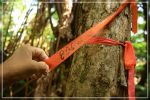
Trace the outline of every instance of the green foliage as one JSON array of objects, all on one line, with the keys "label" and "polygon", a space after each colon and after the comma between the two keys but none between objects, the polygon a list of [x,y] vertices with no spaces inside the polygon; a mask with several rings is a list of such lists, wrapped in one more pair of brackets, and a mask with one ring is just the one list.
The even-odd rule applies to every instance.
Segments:
[{"label": "green foliage", "polygon": [[[58,13],[57,14],[56,9],[57,8],[53,7],[51,13],[53,13],[52,16],[52,22],[55,27],[57,25],[59,20]],[[53,10],[54,10],[54,11],[53,12]]]},{"label": "green foliage", "polygon": [[[150,89],[148,87],[146,83],[143,87],[143,85],[137,85],[136,87],[137,93],[136,91],[136,96],[141,97],[148,97],[149,94],[147,93],[150,93]],[[150,80],[150,79],[146,80],[149,82],[147,82],[149,86]],[[148,77],[150,77],[150,74],[148,74]],[[143,100],[145,100],[144,98]],[[147,94],[148,94],[148,95],[147,96]],[[140,98],[140,100],[141,100],[141,99]]]},{"label": "green foliage", "polygon": [[55,11],[52,17],[56,20],[60,19],[58,17],[58,16],[57,12]]},{"label": "green foliage", "polygon": [[136,56],[139,58],[145,58],[147,56],[146,43],[144,42],[138,42],[133,44],[136,52]]},{"label": "green foliage", "polygon": [[0,7],[2,4],[2,0],[0,0]]},{"label": "green foliage", "polygon": [[[139,79],[144,78],[146,77],[142,77],[143,72],[145,69],[145,65],[148,59],[147,56],[147,45],[145,35],[145,30],[146,32],[145,28],[146,22],[143,11],[145,10],[142,7],[142,3],[138,3],[138,19],[139,17],[138,22],[138,33],[136,35],[132,35],[131,40],[133,44],[135,51],[137,59],[137,63],[135,69],[136,67],[136,71],[137,73],[135,74],[139,76]],[[147,83],[144,84],[146,85],[142,85],[138,84],[136,86],[136,96],[141,97],[146,97],[147,95]],[[147,72],[143,73],[146,74],[146,73]],[[137,0],[140,1],[142,0]]]},{"label": "green foliage", "polygon": [[139,3],[138,12],[138,19],[139,17],[138,22],[138,32],[137,34],[132,36],[131,39],[132,42],[134,47],[137,59],[136,71],[139,72],[143,71],[144,70],[144,66],[146,62],[147,58],[147,44],[144,37],[144,34],[146,22],[144,18],[143,10],[142,5],[143,4]]}]

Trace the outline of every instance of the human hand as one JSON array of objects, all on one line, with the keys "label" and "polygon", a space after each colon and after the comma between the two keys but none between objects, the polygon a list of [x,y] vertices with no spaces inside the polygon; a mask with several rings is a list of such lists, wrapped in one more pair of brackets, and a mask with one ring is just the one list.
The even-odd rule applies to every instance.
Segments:
[{"label": "human hand", "polygon": [[47,64],[44,62],[42,61],[47,58],[48,58],[48,57],[42,49],[34,47],[27,45],[25,45],[16,50],[12,56],[7,60],[3,63],[3,81],[5,82],[10,81],[8,82],[13,81],[26,78],[36,74],[38,75],[45,74],[49,72],[49,68]]}]

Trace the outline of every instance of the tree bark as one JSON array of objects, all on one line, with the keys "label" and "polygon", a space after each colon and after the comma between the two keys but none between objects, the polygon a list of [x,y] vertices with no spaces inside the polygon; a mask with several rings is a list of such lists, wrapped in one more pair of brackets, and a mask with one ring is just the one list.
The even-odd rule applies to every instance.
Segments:
[{"label": "tree bark", "polygon": [[[33,96],[53,96],[82,97],[116,97],[120,97],[127,96],[127,85],[123,61],[123,47],[121,46],[109,46],[97,44],[93,44],[95,45],[85,45],[79,49],[79,50],[74,53],[72,61],[68,59],[66,64],[66,62],[60,65],[60,71],[52,75],[50,74],[46,77],[40,78],[37,82],[37,87],[35,91],[35,95]],[[115,3],[110,0],[92,0],[92,2],[89,0],[83,0],[81,1],[86,2],[88,1],[92,3],[75,3],[74,5],[73,12],[74,17],[71,29],[72,31],[73,36],[78,36],[80,35],[95,24],[101,21],[111,14],[115,11],[116,11],[120,4],[118,1],[123,1],[121,0],[115,0]],[[131,24],[130,7],[128,6],[125,10],[112,21],[103,31],[104,34],[103,37],[110,38],[116,40],[122,41],[122,42],[127,40],[130,38]],[[62,73],[65,74],[64,79],[63,77],[64,80],[57,82],[56,77],[61,78]],[[69,75],[68,75],[67,71],[69,66],[71,66]],[[54,93],[61,88],[61,93]],[[63,40],[61,36],[61,41],[65,44]],[[59,47],[63,47],[59,43],[58,41]],[[66,86],[65,90],[64,88],[64,83]],[[66,78],[68,78],[66,83]],[[63,86],[60,84],[63,83]],[[69,60],[70,62],[69,64],[68,62]],[[100,2],[98,3],[95,2]]]},{"label": "tree bark", "polygon": [[[109,46],[97,44],[93,44],[95,45],[85,45],[78,50],[78,51],[74,53],[69,75],[66,85],[65,96],[74,97],[115,97],[120,97],[127,96],[127,85],[123,61],[123,47],[121,46]],[[86,3],[76,4],[75,8],[74,9],[74,18],[72,28],[74,35],[80,35],[95,24],[101,21],[111,14],[115,11],[116,11],[120,4],[119,1],[124,1],[122,0],[114,0],[113,2],[110,0],[92,0],[92,3]],[[115,40],[124,41],[128,40],[130,38],[131,24],[131,17],[130,8],[128,5],[123,12],[114,19],[103,31],[104,35],[103,37],[110,38]],[[89,0],[81,0],[86,2]],[[119,3],[113,3],[114,1]],[[100,3],[95,3],[97,2],[102,2]]]}]

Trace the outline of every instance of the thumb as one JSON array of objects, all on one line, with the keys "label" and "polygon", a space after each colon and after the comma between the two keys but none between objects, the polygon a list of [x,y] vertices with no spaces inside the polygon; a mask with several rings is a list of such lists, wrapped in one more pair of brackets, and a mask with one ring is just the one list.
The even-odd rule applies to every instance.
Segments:
[{"label": "thumb", "polygon": [[34,68],[36,73],[41,73],[45,74],[49,72],[49,66],[44,62],[38,62],[33,60],[32,63],[33,68]]}]

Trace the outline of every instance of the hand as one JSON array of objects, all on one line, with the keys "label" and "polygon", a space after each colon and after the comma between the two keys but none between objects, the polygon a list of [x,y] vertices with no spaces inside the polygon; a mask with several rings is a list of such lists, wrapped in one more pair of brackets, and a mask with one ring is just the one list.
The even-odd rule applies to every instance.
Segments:
[{"label": "hand", "polygon": [[26,78],[36,74],[38,75],[41,74],[45,74],[49,72],[49,68],[47,64],[44,62],[42,61],[47,58],[48,58],[48,57],[42,49],[34,47],[27,45],[25,45],[16,50],[12,56],[7,60],[3,63],[3,81],[4,83]]}]

